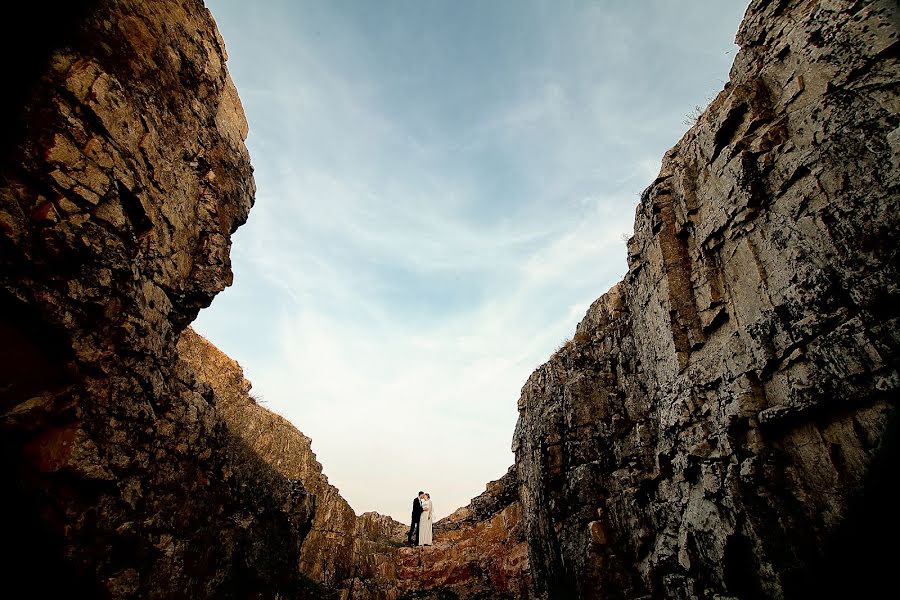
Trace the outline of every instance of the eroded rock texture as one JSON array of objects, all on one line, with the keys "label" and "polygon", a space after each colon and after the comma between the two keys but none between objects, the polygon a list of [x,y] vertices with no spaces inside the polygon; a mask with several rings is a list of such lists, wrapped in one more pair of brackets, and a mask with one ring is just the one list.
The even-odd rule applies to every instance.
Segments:
[{"label": "eroded rock texture", "polygon": [[334,487],[330,485],[312,451],[310,439],[283,418],[258,405],[239,365],[189,328],[182,333],[177,345],[179,356],[196,371],[199,380],[210,385],[215,395],[217,412],[223,417],[230,433],[285,478],[301,482],[315,500],[314,519],[302,546],[298,567],[305,577],[319,585],[322,597],[342,595],[360,600],[393,600],[406,597],[437,598],[452,594],[459,598],[527,597],[529,580],[527,555],[517,481],[513,469],[498,481],[488,483],[486,492],[435,525],[435,545],[428,548],[406,547],[407,525],[374,512],[358,516]]},{"label": "eroded rock texture", "polygon": [[488,598],[528,598],[530,582],[527,546],[525,542],[521,504],[518,497],[518,484],[513,466],[501,479],[488,483],[486,491],[471,502],[435,524],[433,546],[421,548],[402,548],[399,553],[398,588],[409,597],[425,597]]},{"label": "eroded rock texture", "polygon": [[4,545],[13,555],[3,562],[5,587],[23,581],[33,597],[81,592],[86,597],[243,597],[294,590],[300,544],[311,519],[312,504],[302,485],[275,471],[229,432],[215,408],[215,394],[174,351],[177,335],[230,281],[230,234],[246,220],[255,192],[244,139],[248,127],[225,65],[225,51],[210,15],[199,0],[107,1],[11,11],[28,51],[5,100],[12,101],[0,168],[0,349],[0,416],[4,485],[2,519]]},{"label": "eroded rock texture", "polygon": [[305,577],[323,587],[322,593],[355,590],[353,597],[359,599],[384,597],[382,593],[395,587],[397,549],[405,539],[406,526],[377,513],[367,513],[359,517],[322,472],[322,468],[311,448],[311,440],[285,419],[260,406],[251,393],[251,383],[244,378],[241,366],[189,328],[182,333],[177,345],[178,353],[196,372],[200,380],[210,385],[215,394],[217,410],[224,420],[231,434],[283,477],[301,482],[314,501],[314,517],[297,559],[297,567]]},{"label": "eroded rock texture", "polygon": [[897,520],[880,494],[896,466],[893,434],[898,377],[898,286],[900,131],[898,6],[896,2],[753,1],[737,35],[740,49],[728,85],[663,161],[659,176],[642,196],[629,249],[629,270],[624,280],[593,304],[570,342],[531,376],[522,391],[514,448],[536,592],[549,598],[804,598],[850,588],[860,592],[887,573],[889,562],[871,549],[877,539],[893,539]]}]

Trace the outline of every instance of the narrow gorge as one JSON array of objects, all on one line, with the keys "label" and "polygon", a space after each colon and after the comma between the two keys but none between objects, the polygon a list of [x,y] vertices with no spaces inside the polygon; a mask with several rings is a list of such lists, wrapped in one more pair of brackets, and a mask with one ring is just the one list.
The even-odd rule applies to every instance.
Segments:
[{"label": "narrow gorge", "polygon": [[582,599],[875,597],[889,585],[898,527],[891,490],[897,469],[897,393],[900,386],[900,9],[894,0],[753,0],[737,33],[738,53],[725,87],[666,156],[638,203],[625,278],[595,301],[569,340],[527,379],[522,389],[512,443],[516,463],[472,502],[436,524],[433,548],[405,546],[407,525],[376,513],[357,514],[324,475],[305,434],[255,401],[240,366],[189,327],[201,309],[231,282],[231,236],[246,220],[256,197],[243,109],[226,67],[227,54],[210,13],[199,0],[101,0],[71,3],[64,9],[16,8],[9,19],[28,42],[4,41],[7,56],[23,56],[10,70],[0,168],[0,292],[3,575],[9,596],[111,598],[451,598]]}]

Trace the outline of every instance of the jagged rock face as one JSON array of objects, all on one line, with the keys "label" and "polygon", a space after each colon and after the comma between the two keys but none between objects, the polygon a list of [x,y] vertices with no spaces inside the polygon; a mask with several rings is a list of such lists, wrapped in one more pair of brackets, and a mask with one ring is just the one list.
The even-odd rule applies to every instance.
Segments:
[{"label": "jagged rock face", "polygon": [[273,469],[287,479],[300,481],[314,500],[314,517],[299,554],[297,566],[304,576],[317,583],[335,590],[349,589],[354,579],[365,579],[371,588],[393,587],[379,580],[391,578],[392,573],[379,574],[380,565],[392,562],[378,556],[394,553],[401,540],[405,539],[405,526],[389,518],[372,513],[358,517],[336,488],[330,485],[311,447],[311,440],[285,419],[259,405],[250,392],[252,384],[244,378],[241,366],[189,328],[182,333],[177,345],[179,355],[215,393],[217,410],[224,420],[230,433]]},{"label": "jagged rock face", "polygon": [[198,379],[212,387],[217,407],[231,434],[285,478],[300,481],[315,500],[315,515],[300,552],[299,567],[304,576],[322,586],[322,594],[341,594],[362,600],[393,600],[415,594],[454,594],[459,598],[492,597],[527,597],[529,580],[527,555],[516,476],[513,469],[498,481],[488,483],[486,492],[435,525],[435,546],[428,548],[405,548],[408,525],[374,512],[358,516],[328,481],[311,448],[311,440],[283,418],[258,405],[239,365],[189,328],[182,333],[177,345],[178,355],[196,372]]},{"label": "jagged rock face", "polygon": [[1,348],[0,425],[3,429],[4,539],[17,555],[5,563],[7,585],[24,578],[33,594],[80,591],[91,597],[226,597],[291,590],[299,547],[313,510],[303,486],[276,472],[229,433],[216,410],[214,394],[174,352],[177,335],[230,281],[230,234],[246,220],[254,195],[252,172],[243,139],[248,128],[225,65],[225,51],[210,15],[200,1],[106,1],[90,3],[87,11],[60,9],[69,21],[54,24],[55,12],[31,10],[32,21],[20,23],[26,33],[56,32],[39,60],[24,59],[34,72],[23,72],[11,96],[17,99],[0,166],[0,307]]},{"label": "jagged rock face", "polygon": [[898,385],[900,211],[900,104],[898,100],[900,19],[896,2],[758,2],[752,2],[736,39],[741,47],[725,89],[663,161],[659,177],[642,195],[629,248],[629,270],[624,280],[593,304],[570,342],[533,374],[522,390],[514,446],[536,593],[544,597],[618,598],[811,597],[850,577],[849,587],[865,588],[868,575],[854,577],[852,553],[870,551],[850,529],[896,528],[896,520],[877,497],[895,465],[895,406]]},{"label": "jagged rock face", "polygon": [[403,593],[417,597],[427,597],[486,598],[530,598],[530,578],[527,547],[522,520],[522,507],[518,497],[518,481],[513,466],[506,475],[499,480],[488,483],[486,491],[464,507],[435,524],[435,541],[433,547],[419,548],[402,548],[399,553],[398,586]]}]

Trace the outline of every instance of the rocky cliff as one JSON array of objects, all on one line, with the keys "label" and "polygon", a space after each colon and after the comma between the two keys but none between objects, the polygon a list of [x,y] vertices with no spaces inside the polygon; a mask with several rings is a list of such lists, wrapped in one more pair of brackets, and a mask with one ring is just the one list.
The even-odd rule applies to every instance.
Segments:
[{"label": "rocky cliff", "polygon": [[244,378],[241,366],[189,328],[182,333],[177,345],[178,355],[195,370],[199,379],[211,386],[216,398],[216,407],[231,433],[284,478],[301,482],[314,501],[314,517],[297,559],[297,567],[306,578],[322,586],[322,592],[356,589],[354,598],[379,598],[395,587],[395,556],[398,548],[405,540],[406,526],[376,513],[368,513],[359,517],[322,472],[322,468],[311,448],[311,440],[285,419],[259,405],[251,393],[251,383]]},{"label": "rocky cliff", "polygon": [[297,592],[296,556],[312,517],[312,501],[301,484],[277,472],[230,432],[215,406],[215,394],[174,351],[177,335],[230,281],[230,236],[245,220],[254,198],[252,172],[244,142],[248,127],[225,65],[226,54],[211,17],[199,0],[69,2],[51,9],[42,4],[11,7],[5,24],[16,29],[8,56],[23,56],[10,71],[0,174],[0,417],[3,486],[4,586],[28,590],[31,597],[81,594],[85,597],[244,597]]},{"label": "rocky cliff", "polygon": [[0,147],[0,453],[4,583],[25,586],[30,595],[129,598],[339,596],[357,598],[788,598],[869,595],[891,575],[892,554],[878,552],[877,538],[898,539],[890,485],[897,469],[898,279],[900,156],[900,12],[895,1],[791,0],[752,3],[738,34],[740,49],[727,86],[669,154],[638,206],[626,277],[591,306],[572,339],[525,382],[513,444],[517,463],[472,503],[437,524],[433,548],[403,548],[405,526],[375,513],[357,516],[323,475],[306,436],[253,400],[239,366],[185,327],[230,280],[230,236],[245,220],[253,200],[252,173],[243,140],[248,132],[213,21],[198,0],[68,2],[56,12],[21,6],[11,18],[26,44],[4,52],[25,57],[11,67],[2,111],[12,117]]},{"label": "rocky cliff", "polygon": [[[226,54],[211,17],[199,1],[106,1],[69,4],[55,13],[24,7],[9,20],[26,34],[25,60],[15,65],[3,110],[12,117],[3,140],[0,182],[0,307],[0,427],[2,431],[2,530],[8,555],[1,562],[6,587],[27,589],[34,598],[76,593],[89,598],[315,597],[396,598],[423,588],[443,591],[468,582],[439,575],[449,567],[479,581],[466,589],[489,589],[481,571],[441,562],[400,573],[406,526],[378,514],[357,515],[324,476],[305,435],[254,401],[239,366],[185,326],[230,282],[230,235],[244,222],[253,201],[252,171],[243,141],[248,128],[225,65]],[[458,525],[454,534],[459,541],[475,529]]]},{"label": "rocky cliff", "polygon": [[640,197],[626,278],[594,303],[578,327],[574,338],[530,377],[521,394],[514,445],[535,593],[544,598],[806,598],[853,589],[857,595],[888,576],[888,561],[873,550],[876,536],[893,536],[898,521],[884,498],[895,471],[900,299],[897,251],[900,246],[900,104],[899,99],[900,11],[896,2],[819,1],[752,2],[736,38],[741,47],[725,89],[664,159],[658,177]]},{"label": "rocky cliff", "polygon": [[311,448],[311,440],[283,418],[258,405],[239,365],[189,328],[182,333],[177,345],[179,357],[196,371],[198,380],[210,386],[216,398],[216,407],[231,433],[283,477],[301,482],[314,500],[314,519],[300,551],[298,568],[306,578],[320,585],[321,596],[346,596],[364,600],[393,600],[406,597],[440,597],[452,594],[459,598],[492,597],[528,597],[528,563],[517,480],[513,469],[498,481],[490,482],[482,495],[435,525],[435,545],[426,549],[406,547],[407,525],[373,512],[357,516],[338,490],[329,484]]}]

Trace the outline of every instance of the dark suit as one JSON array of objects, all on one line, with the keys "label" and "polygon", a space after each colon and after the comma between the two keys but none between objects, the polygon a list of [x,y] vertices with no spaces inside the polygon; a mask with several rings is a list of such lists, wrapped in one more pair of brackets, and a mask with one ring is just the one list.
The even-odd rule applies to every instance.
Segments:
[{"label": "dark suit", "polygon": [[408,533],[408,539],[412,544],[413,540],[413,533],[415,533],[415,543],[418,544],[419,532],[419,522],[420,516],[423,511],[419,498],[417,497],[413,500],[412,513],[412,518],[411,527]]}]

